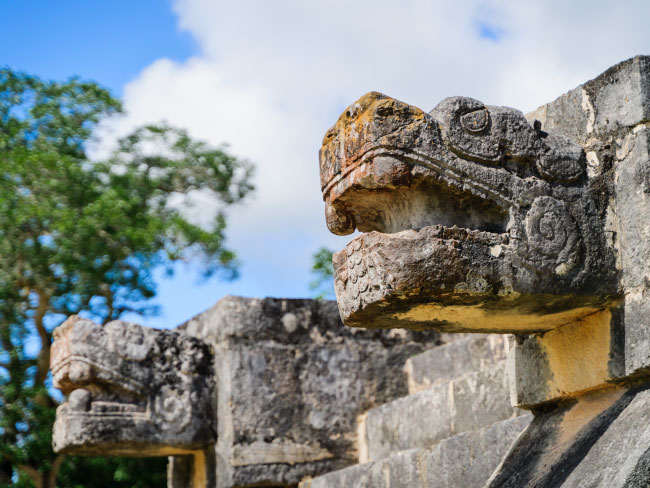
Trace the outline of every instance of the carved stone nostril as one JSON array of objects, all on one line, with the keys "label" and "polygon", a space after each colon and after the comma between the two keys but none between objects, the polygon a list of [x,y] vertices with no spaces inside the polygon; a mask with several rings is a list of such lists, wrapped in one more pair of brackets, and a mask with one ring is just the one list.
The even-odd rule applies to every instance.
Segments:
[{"label": "carved stone nostril", "polygon": [[90,392],[85,389],[76,389],[70,393],[68,399],[68,403],[70,407],[73,411],[87,411],[90,409],[91,397]]},{"label": "carved stone nostril", "polygon": [[331,127],[333,128],[328,129],[323,139],[322,145],[323,144],[324,145],[328,143],[332,140],[333,140],[336,135],[336,131],[335,127]]}]

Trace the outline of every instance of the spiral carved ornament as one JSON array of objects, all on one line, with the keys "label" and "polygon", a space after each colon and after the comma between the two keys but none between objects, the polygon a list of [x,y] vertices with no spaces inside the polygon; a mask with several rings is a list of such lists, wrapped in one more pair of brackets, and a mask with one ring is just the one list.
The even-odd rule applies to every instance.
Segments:
[{"label": "spiral carved ornament", "polygon": [[553,271],[559,275],[564,275],[574,267],[578,260],[580,248],[580,235],[576,224],[564,203],[550,196],[543,196],[535,199],[525,217],[525,229],[527,237],[527,246],[521,249],[525,254],[523,258],[535,268],[541,271]]}]

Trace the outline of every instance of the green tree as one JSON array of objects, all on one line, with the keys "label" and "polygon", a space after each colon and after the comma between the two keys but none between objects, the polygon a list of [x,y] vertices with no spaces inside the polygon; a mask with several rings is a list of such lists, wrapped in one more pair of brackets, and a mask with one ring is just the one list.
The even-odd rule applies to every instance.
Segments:
[{"label": "green tree", "polygon": [[[59,473],[66,479],[57,486],[92,486],[86,480],[93,479],[93,486],[159,486],[160,470],[147,484],[145,470],[135,474],[139,482],[129,479],[128,468],[142,466],[142,461],[88,460],[58,456],[51,451],[51,431],[57,399],[53,396],[48,372],[52,329],[68,315],[80,313],[104,323],[131,312],[145,316],[156,312],[149,302],[157,290],[151,272],[162,266],[170,270],[175,261],[201,257],[206,276],[235,277],[236,255],[224,246],[225,207],[242,199],[252,189],[250,164],[208,144],[191,139],[186,132],[166,125],[142,127],[120,141],[116,150],[103,161],[91,161],[86,153],[97,123],[121,111],[120,103],[98,84],[72,79],[65,82],[51,82],[6,68],[0,70],[0,302],[0,485],[54,487]],[[170,202],[193,191],[210,192],[222,206],[208,230],[191,222]],[[110,474],[111,480],[100,479]]]},{"label": "green tree", "polygon": [[314,280],[309,283],[309,287],[316,292],[316,298],[334,298],[333,277],[334,271],[332,261],[333,251],[325,247],[321,247],[317,252],[312,255],[312,266],[311,271],[314,276]]}]

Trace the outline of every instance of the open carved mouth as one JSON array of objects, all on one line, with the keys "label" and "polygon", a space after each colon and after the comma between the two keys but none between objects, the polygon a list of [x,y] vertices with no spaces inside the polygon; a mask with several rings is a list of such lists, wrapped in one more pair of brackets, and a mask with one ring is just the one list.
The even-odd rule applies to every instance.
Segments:
[{"label": "open carved mouth", "polygon": [[[509,217],[508,211],[494,202],[470,192],[462,191],[462,187],[479,186],[459,176],[456,187],[436,178],[436,173],[428,166],[419,166],[418,161],[406,155],[387,154],[388,151],[372,151],[354,169],[357,174],[349,174],[361,184],[351,183],[344,195],[336,200],[335,207],[330,213],[346,215],[345,220],[350,223],[345,233],[349,233],[355,228],[362,232],[376,231],[386,233],[393,233],[409,229],[418,229],[433,225],[502,234],[506,234]],[[396,177],[388,185],[382,185],[382,181],[392,172]]]},{"label": "open carved mouth", "polygon": [[52,364],[51,368],[55,384],[67,397],[68,415],[84,415],[104,417],[121,416],[137,418],[148,418],[150,409],[146,387],[137,381],[120,374],[110,367],[99,364],[91,359],[78,355],[74,355]]},{"label": "open carved mouth", "polygon": [[[585,263],[592,254],[590,246],[598,245],[581,239],[581,215],[590,204],[585,191],[584,154],[581,147],[567,139],[545,133],[537,125],[531,126],[519,111],[502,107],[487,107],[475,100],[459,97],[447,99],[429,114],[378,93],[370,93],[349,107],[325,136],[320,153],[321,180],[328,228],[335,234],[346,235],[358,230],[364,232],[334,257],[335,287],[342,318],[348,326],[434,328],[453,331],[535,332],[552,329],[599,310],[604,300],[590,293]],[[585,294],[576,296],[572,291],[583,287]]]}]

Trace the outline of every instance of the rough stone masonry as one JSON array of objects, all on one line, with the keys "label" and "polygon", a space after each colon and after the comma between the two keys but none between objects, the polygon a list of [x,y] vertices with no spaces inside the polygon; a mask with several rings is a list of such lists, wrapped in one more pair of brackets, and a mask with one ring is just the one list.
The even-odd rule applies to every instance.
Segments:
[{"label": "rough stone masonry", "polygon": [[429,113],[378,93],[369,93],[351,105],[325,135],[319,158],[328,229],[337,234],[364,232],[334,256],[336,296],[344,323],[351,326],[515,333],[517,346],[509,353],[512,403],[532,410],[537,416],[494,475],[490,486],[648,486],[650,482],[650,430],[640,427],[645,414],[650,356],[649,292],[650,276],[650,152],[650,57],[640,56],[622,63],[526,116],[514,109],[490,106],[466,97],[446,98]]},{"label": "rough stone masonry", "polygon": [[[227,299],[174,332],[156,331],[118,322],[102,327],[73,317],[56,332],[52,360],[55,382],[69,397],[56,413],[55,449],[65,452],[115,454],[172,454],[169,486],[296,486],[333,486],[321,475],[361,460],[357,416],[406,392],[402,364],[407,357],[435,345],[439,332],[514,334],[507,361],[512,404],[530,410],[535,415],[486,483],[490,487],[650,487],[650,429],[646,418],[650,403],[650,170],[650,57],[640,56],[621,63],[526,116],[513,108],[491,106],[467,97],[446,98],[429,113],[373,91],[349,106],[325,136],[319,158],[328,229],[337,234],[363,232],[333,257],[339,314],[348,328],[339,328],[337,314],[327,302]],[[425,476],[386,476],[380,463],[370,477],[353,478],[366,488],[432,487]],[[398,462],[411,459],[407,452],[395,461],[402,472],[420,468]],[[414,419],[406,416],[399,420],[406,425]],[[475,449],[489,449],[480,441]]]},{"label": "rough stone masonry", "polygon": [[57,451],[83,455],[170,456],[169,480],[171,488],[206,487],[294,486],[306,476],[315,476],[353,464],[358,460],[357,417],[370,408],[407,394],[408,386],[402,367],[408,358],[436,345],[440,336],[437,332],[373,331],[343,328],[335,303],[328,301],[226,297],[210,309],[172,331],[156,330],[120,321],[112,322],[103,327],[75,316],[56,329],[51,364],[55,385],[67,395],[67,401],[58,408],[54,432],[54,447]]}]

